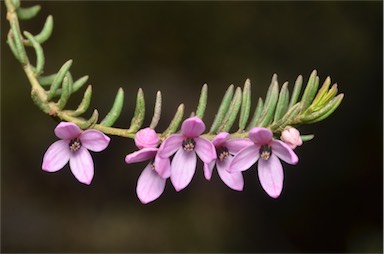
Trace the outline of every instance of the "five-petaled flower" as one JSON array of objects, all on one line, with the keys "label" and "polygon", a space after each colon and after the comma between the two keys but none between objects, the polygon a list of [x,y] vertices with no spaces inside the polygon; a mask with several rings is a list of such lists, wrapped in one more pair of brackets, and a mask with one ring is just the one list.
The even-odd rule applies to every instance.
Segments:
[{"label": "five-petaled flower", "polygon": [[214,166],[216,165],[217,171],[220,177],[225,184],[229,187],[235,190],[242,191],[244,184],[244,180],[241,172],[236,172],[230,173],[227,171],[230,164],[232,160],[234,155],[242,149],[254,143],[247,139],[234,139],[230,140],[230,134],[226,132],[221,132],[211,141],[215,147],[217,156],[216,160],[209,163],[204,163],[204,172],[206,180],[210,180],[211,178]]},{"label": "five-petaled flower", "polygon": [[82,131],[76,124],[68,122],[60,122],[54,130],[56,136],[61,139],[53,143],[46,152],[43,158],[42,169],[49,172],[55,172],[63,168],[69,161],[70,169],[79,182],[86,184],[90,184],[94,175],[94,166],[92,158],[88,150],[95,152],[99,152],[105,149],[108,145],[110,141],[110,138],[101,132],[93,129]]},{"label": "five-petaled flower", "polygon": [[288,145],[281,141],[272,138],[273,134],[269,129],[256,127],[250,130],[249,134],[249,138],[253,143],[253,144],[239,151],[234,157],[229,167],[229,172],[237,172],[246,170],[249,168],[260,158],[258,165],[258,174],[260,182],[263,188],[269,196],[276,198],[280,195],[283,187],[284,172],[279,158],[284,161],[290,164],[296,164],[298,161],[298,157]]},{"label": "five-petaled flower", "polygon": [[155,200],[164,192],[166,180],[170,175],[170,163],[169,159],[163,159],[157,156],[158,150],[159,140],[158,136],[154,130],[150,128],[146,128],[137,132],[135,136],[135,143],[140,150],[127,155],[124,160],[127,164],[149,160],[151,161],[144,169],[138,179],[136,190],[137,195],[140,201],[144,204],[146,204]]},{"label": "five-petaled flower", "polygon": [[195,172],[197,161],[196,154],[205,163],[209,163],[216,159],[216,153],[214,145],[207,139],[199,136],[205,131],[205,125],[201,119],[197,117],[191,117],[184,121],[181,128],[181,134],[172,134],[161,144],[158,155],[164,159],[169,158],[174,154],[175,154],[171,163],[171,181],[176,190],[179,191],[185,188],[191,181]]}]

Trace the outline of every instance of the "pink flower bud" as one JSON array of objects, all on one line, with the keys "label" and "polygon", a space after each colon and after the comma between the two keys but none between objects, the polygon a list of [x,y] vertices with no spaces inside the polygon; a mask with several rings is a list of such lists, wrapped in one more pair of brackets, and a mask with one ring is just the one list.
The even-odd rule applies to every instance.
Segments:
[{"label": "pink flower bud", "polygon": [[149,128],[145,128],[137,132],[134,140],[136,145],[139,149],[146,148],[154,148],[158,146],[160,140],[157,134],[153,129]]},{"label": "pink flower bud", "polygon": [[300,132],[296,129],[292,127],[288,127],[282,132],[281,139],[284,142],[292,149],[295,149],[297,146],[301,146],[302,145],[302,141],[300,136]]}]

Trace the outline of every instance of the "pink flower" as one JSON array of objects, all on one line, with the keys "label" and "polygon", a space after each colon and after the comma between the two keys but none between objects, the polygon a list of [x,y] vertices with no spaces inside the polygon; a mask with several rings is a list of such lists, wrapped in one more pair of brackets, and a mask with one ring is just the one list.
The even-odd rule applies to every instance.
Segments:
[{"label": "pink flower", "polygon": [[285,143],[292,149],[294,149],[298,146],[301,146],[303,142],[300,136],[300,132],[295,128],[291,127],[287,127],[282,133],[280,139]]},{"label": "pink flower", "polygon": [[220,132],[212,141],[212,142],[216,149],[217,159],[209,163],[204,163],[204,173],[207,180],[211,179],[213,169],[216,164],[218,173],[223,182],[229,187],[235,190],[241,191],[243,190],[244,182],[243,177],[241,172],[236,172],[230,173],[227,171],[230,164],[233,159],[233,156],[243,148],[253,144],[250,140],[246,139],[235,139],[229,140],[230,135],[226,132]]},{"label": "pink flower", "polygon": [[138,179],[136,190],[137,195],[140,201],[144,204],[151,202],[159,198],[164,191],[166,182],[166,178],[170,177],[170,163],[169,159],[163,159],[157,156],[158,150],[159,139],[156,133],[153,129],[147,128],[136,133],[135,142],[139,148],[142,147],[139,151],[129,154],[125,157],[125,161],[127,164],[149,160],[151,161],[144,169]]},{"label": "pink flower", "polygon": [[249,137],[253,142],[253,144],[239,151],[234,157],[229,167],[229,172],[237,172],[246,170],[249,168],[260,158],[258,165],[258,174],[260,182],[263,188],[270,197],[277,198],[280,194],[283,187],[283,181],[284,175],[282,165],[278,158],[290,164],[296,164],[298,161],[298,157],[288,145],[281,141],[272,139],[272,133],[269,129],[263,128],[253,128],[249,133]]},{"label": "pink flower", "polygon": [[181,128],[181,134],[174,134],[168,137],[162,144],[159,150],[158,155],[163,158],[170,158],[174,153],[175,155],[171,163],[171,181],[176,190],[179,191],[185,188],[190,183],[195,172],[197,161],[196,154],[205,163],[209,163],[216,159],[216,153],[215,148],[211,142],[205,138],[199,137],[205,131],[205,125],[202,120],[197,117],[192,117],[184,121]]},{"label": "pink flower", "polygon": [[79,182],[86,184],[90,184],[94,175],[94,166],[92,158],[88,150],[95,152],[99,152],[105,149],[108,145],[110,141],[110,138],[98,130],[90,130],[82,131],[76,124],[68,122],[60,122],[54,130],[56,136],[61,139],[52,144],[45,153],[43,158],[42,169],[49,172],[55,172],[63,168],[69,161],[70,169]]}]

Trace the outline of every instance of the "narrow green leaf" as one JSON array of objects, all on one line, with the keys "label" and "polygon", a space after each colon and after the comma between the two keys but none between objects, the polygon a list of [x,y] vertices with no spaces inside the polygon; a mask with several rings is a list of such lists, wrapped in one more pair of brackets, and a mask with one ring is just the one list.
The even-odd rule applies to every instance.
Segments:
[{"label": "narrow green leaf", "polygon": [[55,95],[66,74],[70,68],[72,64],[72,60],[69,60],[61,67],[52,83],[52,84],[49,91],[47,95],[47,99],[48,101],[52,99]]},{"label": "narrow green leaf", "polygon": [[71,112],[69,112],[69,115],[76,117],[79,116],[85,112],[89,107],[91,99],[92,93],[92,87],[93,86],[89,85],[84,93],[83,99],[82,100],[78,107],[75,111]]},{"label": "narrow green leaf", "polygon": [[344,94],[340,94],[334,98],[329,102],[323,108],[318,111],[314,112],[311,114],[302,116],[300,119],[302,123],[314,123],[323,120],[332,114],[340,104],[344,96]]},{"label": "narrow green leaf", "polygon": [[105,117],[100,123],[100,125],[109,127],[113,125],[119,116],[120,116],[123,105],[124,99],[124,92],[122,88],[119,88],[117,93],[112,107],[108,114]]},{"label": "narrow green leaf", "polygon": [[[318,105],[319,102],[325,97],[328,92],[330,84],[331,84],[331,80],[329,76],[328,76],[321,87],[318,91],[315,98],[314,99],[310,107]],[[316,111],[315,109],[314,111]]]},{"label": "narrow green leaf", "polygon": [[57,74],[56,72],[55,74],[51,74],[46,76],[40,76],[37,78],[41,86],[47,86],[51,85],[53,81]]},{"label": "narrow green leaf", "polygon": [[329,102],[329,101],[335,97],[338,91],[337,84],[334,84],[325,96],[320,100],[318,104],[320,105],[318,106],[322,106]]},{"label": "narrow green leaf", "polygon": [[90,118],[87,121],[80,125],[78,126],[82,129],[92,129],[96,124],[98,120],[98,115],[99,117],[98,111],[95,109],[92,114]]},{"label": "narrow green leaf", "polygon": [[317,92],[318,86],[318,81],[317,72],[315,69],[311,74],[306,87],[303,94],[301,101],[302,108],[302,112],[304,112],[311,104]]},{"label": "narrow green leaf", "polygon": [[290,108],[294,105],[295,105],[299,97],[301,90],[303,79],[303,78],[300,74],[296,79],[294,87],[290,101],[288,108]]},{"label": "narrow green leaf", "polygon": [[22,20],[27,20],[32,18],[36,16],[40,10],[41,8],[41,6],[39,5],[35,5],[30,7],[24,8],[18,8],[16,12],[19,19]]},{"label": "narrow green leaf", "polygon": [[251,86],[250,79],[247,79],[245,82],[243,90],[242,100],[240,113],[239,124],[239,130],[242,131],[245,129],[249,116],[250,112],[251,102]]},{"label": "narrow green leaf", "polygon": [[204,119],[203,118],[205,111],[207,103],[208,89],[208,88],[207,84],[204,84],[202,88],[199,100],[198,106],[196,112],[196,116],[200,118],[200,119]]},{"label": "narrow green leaf", "polygon": [[11,35],[15,43],[14,43],[18,58],[21,64],[25,65],[28,63],[28,59],[23,43],[23,39],[21,36],[18,24],[16,19],[11,19],[10,22],[11,29],[12,31],[12,35]]},{"label": "narrow green leaf", "polygon": [[184,113],[184,104],[180,104],[176,112],[174,117],[170,123],[169,127],[161,134],[161,139],[163,140],[170,135],[176,132],[179,127],[183,117]]},{"label": "narrow green leaf", "polygon": [[159,90],[156,95],[156,99],[155,103],[154,112],[150,126],[151,129],[155,129],[160,119],[161,114],[162,98],[161,93]]},{"label": "narrow green leaf", "polygon": [[289,99],[288,82],[285,82],[282,87],[280,91],[279,97],[276,108],[274,116],[274,122],[278,121],[287,111],[288,109]]},{"label": "narrow green leaf", "polygon": [[20,7],[20,0],[11,0],[12,4],[16,10],[17,9]]},{"label": "narrow green leaf", "polygon": [[257,105],[255,109],[254,114],[251,120],[246,129],[247,131],[256,126],[257,123],[261,115],[263,108],[263,99],[260,97],[258,101]]},{"label": "narrow green leaf", "polygon": [[41,73],[43,72],[45,60],[43,50],[41,46],[35,39],[33,35],[26,31],[24,31],[24,34],[27,38],[32,44],[33,48],[35,49],[36,57],[36,73],[37,77]]},{"label": "narrow green leaf", "polygon": [[136,105],[134,115],[131,121],[131,126],[130,124],[129,132],[133,132],[134,133],[138,130],[139,130],[143,122],[145,114],[145,107],[144,94],[142,89],[140,87],[137,94]]},{"label": "narrow green leaf", "polygon": [[295,124],[295,120],[298,115],[299,115],[301,108],[301,107],[300,103],[297,103],[291,107],[281,119],[271,125],[270,128],[273,132],[279,132],[283,130],[286,126]]},{"label": "narrow green leaf", "polygon": [[58,102],[57,101],[57,106],[60,110],[64,108],[70,96],[71,87],[71,83],[69,81],[67,77],[64,77],[62,88],[62,92],[63,91]]},{"label": "narrow green leaf", "polygon": [[268,90],[266,101],[264,105],[263,111],[259,120],[257,124],[257,126],[261,127],[265,127],[269,125],[273,118],[275,110],[279,95],[279,87],[277,81],[273,81],[275,82],[272,84]]},{"label": "narrow green leaf", "polygon": [[21,62],[21,60],[19,56],[19,54],[16,47],[15,40],[14,42],[12,34],[11,30],[10,30],[7,36],[7,42],[10,48],[16,59],[20,62]]},{"label": "narrow green leaf", "polygon": [[301,138],[303,142],[309,141],[313,139],[315,135],[311,134],[307,134],[309,135],[300,135]]},{"label": "narrow green leaf", "polygon": [[53,18],[50,14],[47,18],[45,23],[41,32],[35,36],[36,41],[40,43],[40,44],[48,40],[52,33],[53,29]]},{"label": "narrow green leaf", "polygon": [[[72,80],[73,85],[72,86],[71,94],[72,94],[78,91],[88,80],[89,76],[88,77],[87,75],[80,78],[74,82]],[[62,91],[59,87],[55,93],[56,94],[52,97],[60,96],[62,92]],[[72,77],[72,76],[69,71],[68,71],[66,76],[70,75],[71,79]]]},{"label": "narrow green leaf", "polygon": [[227,90],[222,100],[217,113],[215,117],[214,121],[210,129],[210,133],[216,133],[218,129],[222,123],[223,119],[227,112],[231,102],[233,96],[234,90],[234,86],[232,85],[230,85]]},{"label": "narrow green leaf", "polygon": [[242,92],[240,87],[237,87],[229,108],[228,112],[226,114],[218,131],[221,132],[221,131],[228,132],[231,128],[239,112],[242,100]]}]

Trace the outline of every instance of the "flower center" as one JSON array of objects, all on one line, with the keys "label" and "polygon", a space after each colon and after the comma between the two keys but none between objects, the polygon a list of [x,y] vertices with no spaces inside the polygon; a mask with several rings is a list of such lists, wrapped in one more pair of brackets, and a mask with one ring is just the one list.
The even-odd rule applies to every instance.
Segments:
[{"label": "flower center", "polygon": [[69,144],[70,151],[74,152],[78,151],[81,147],[82,146],[81,142],[79,138],[74,138],[76,139],[72,139]]},{"label": "flower center", "polygon": [[270,145],[262,145],[259,151],[260,157],[264,160],[268,160],[270,157],[272,153],[272,150]]},{"label": "flower center", "polygon": [[228,158],[229,154],[227,147],[222,146],[222,147],[217,148],[216,151],[218,159],[221,161],[226,160],[224,159]]},{"label": "flower center", "polygon": [[150,165],[151,170],[154,171],[155,169],[155,167],[154,162],[151,162]]},{"label": "flower center", "polygon": [[196,143],[194,139],[190,138],[188,138],[184,140],[182,144],[183,150],[189,152],[194,150],[195,146]]}]

